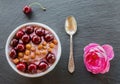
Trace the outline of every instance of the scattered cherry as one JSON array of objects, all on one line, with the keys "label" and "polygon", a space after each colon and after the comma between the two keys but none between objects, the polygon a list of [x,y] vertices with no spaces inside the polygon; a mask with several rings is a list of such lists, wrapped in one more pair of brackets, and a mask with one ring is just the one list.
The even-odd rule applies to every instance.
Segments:
[{"label": "scattered cherry", "polygon": [[24,44],[25,42],[25,44],[30,42],[30,36],[26,34],[24,36],[23,34],[22,40]]},{"label": "scattered cherry", "polygon": [[19,30],[16,34],[16,38],[19,39],[23,38],[22,37],[25,33],[21,30]]},{"label": "scattered cherry", "polygon": [[28,71],[31,73],[36,73],[37,71],[37,65],[35,64],[30,64],[28,67]]},{"label": "scattered cherry", "polygon": [[24,44],[20,44],[20,43],[16,46],[16,50],[20,51],[21,52],[25,51],[25,47]]},{"label": "scattered cherry", "polygon": [[54,54],[52,53],[48,53],[46,57],[47,62],[51,64],[55,62],[55,58],[56,59]]},{"label": "scattered cherry", "polygon": [[15,47],[18,43],[19,41],[16,39],[12,39],[11,44],[10,42],[11,46]]},{"label": "scattered cherry", "polygon": [[48,67],[48,64],[44,61],[43,61],[39,63],[39,68],[41,71],[45,71]]},{"label": "scattered cherry", "polygon": [[27,34],[30,34],[34,32],[34,30],[33,26],[29,26],[31,25],[25,27],[27,28],[25,30]]},{"label": "scattered cherry", "polygon": [[30,14],[32,11],[31,7],[27,5],[25,7],[24,5],[23,12],[26,14]]},{"label": "scattered cherry", "polygon": [[25,72],[26,68],[26,64],[22,62],[21,62],[16,65],[17,69],[23,72]]},{"label": "scattered cherry", "polygon": [[10,57],[14,59],[15,57],[16,59],[16,55],[17,55],[15,50],[13,49],[11,49],[9,55]]},{"label": "scattered cherry", "polygon": [[53,40],[54,38],[55,37],[51,34],[47,34],[44,36],[44,40],[47,42],[49,42]]},{"label": "scattered cherry", "polygon": [[32,42],[35,44],[39,44],[42,40],[39,36],[35,35],[32,37]]},{"label": "scattered cherry", "polygon": [[30,14],[32,11],[32,10],[31,6],[34,5],[39,5],[42,10],[45,11],[46,11],[46,8],[41,5],[41,4],[37,2],[33,2],[35,3],[32,3],[29,5],[24,6],[23,8],[23,12],[26,14]]},{"label": "scattered cherry", "polygon": [[39,36],[41,36],[45,35],[45,29],[41,28],[37,29],[36,29],[35,33]]}]

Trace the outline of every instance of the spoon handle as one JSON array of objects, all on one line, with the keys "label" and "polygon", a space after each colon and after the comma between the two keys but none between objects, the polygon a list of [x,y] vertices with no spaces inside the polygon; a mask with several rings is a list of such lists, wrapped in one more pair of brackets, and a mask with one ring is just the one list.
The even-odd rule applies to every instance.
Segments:
[{"label": "spoon handle", "polygon": [[75,70],[74,60],[73,55],[73,44],[72,35],[70,35],[70,53],[68,65],[68,71],[71,73],[73,73]]}]

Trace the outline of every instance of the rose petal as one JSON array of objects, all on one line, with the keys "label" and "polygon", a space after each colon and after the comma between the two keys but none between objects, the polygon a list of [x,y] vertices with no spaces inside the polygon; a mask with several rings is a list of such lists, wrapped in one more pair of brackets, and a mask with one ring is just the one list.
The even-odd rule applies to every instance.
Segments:
[{"label": "rose petal", "polygon": [[86,52],[90,50],[92,48],[96,46],[99,46],[99,44],[95,43],[92,43],[88,44],[88,45],[84,47],[84,52]]},{"label": "rose petal", "polygon": [[99,73],[103,74],[109,71],[110,67],[110,62],[108,60],[106,63],[105,69]]},{"label": "rose petal", "polygon": [[102,46],[104,50],[105,50],[108,57],[108,60],[112,60],[114,56],[114,54],[113,47],[107,44],[103,45]]}]

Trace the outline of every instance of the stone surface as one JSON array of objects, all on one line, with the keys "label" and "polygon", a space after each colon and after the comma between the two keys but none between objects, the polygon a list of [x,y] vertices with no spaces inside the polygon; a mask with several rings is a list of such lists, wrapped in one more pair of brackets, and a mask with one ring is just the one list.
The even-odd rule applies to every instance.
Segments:
[{"label": "stone surface", "polygon": [[[0,68],[0,84],[53,84],[119,84],[120,82],[120,60],[119,62],[120,56],[120,38],[119,40],[120,34],[120,0],[38,0],[0,0]],[[45,24],[49,26],[57,33],[60,38],[62,46],[62,54],[61,58],[59,62],[53,71],[46,75],[42,77],[36,78],[32,78],[34,79],[23,77],[21,76],[14,71],[12,69],[7,62],[5,55],[5,44],[8,37],[11,32],[18,26],[27,22],[40,22]],[[83,50],[84,46],[92,42],[96,42],[102,44],[100,45],[108,43],[114,47],[115,54],[115,58],[111,61],[111,67],[109,72],[103,75],[93,75],[86,71],[86,70],[83,63]],[[75,36],[74,37],[74,54],[76,69],[74,74],[73,75],[69,74],[67,70],[67,66],[69,54],[69,36],[65,33],[64,29],[64,25],[65,19],[68,15],[74,15],[76,18],[78,25],[78,30]],[[45,6],[46,6],[47,10],[46,12],[39,10],[39,6],[33,6],[33,12],[32,16],[28,18],[23,14],[22,10],[23,6],[30,3],[36,1],[40,2]]]}]

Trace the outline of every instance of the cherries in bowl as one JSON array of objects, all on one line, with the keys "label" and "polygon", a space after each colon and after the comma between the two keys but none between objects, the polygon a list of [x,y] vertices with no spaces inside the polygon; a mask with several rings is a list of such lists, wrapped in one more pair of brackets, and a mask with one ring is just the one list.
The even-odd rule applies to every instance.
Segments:
[{"label": "cherries in bowl", "polygon": [[44,75],[53,70],[56,65],[58,62],[60,58],[61,54],[61,44],[59,39],[57,35],[51,28],[46,25],[41,23],[31,22],[30,23],[26,23],[19,26],[14,30],[13,31],[9,36],[6,43],[5,51],[7,60],[9,64],[13,69],[14,70],[19,74],[26,77],[39,77]]}]

